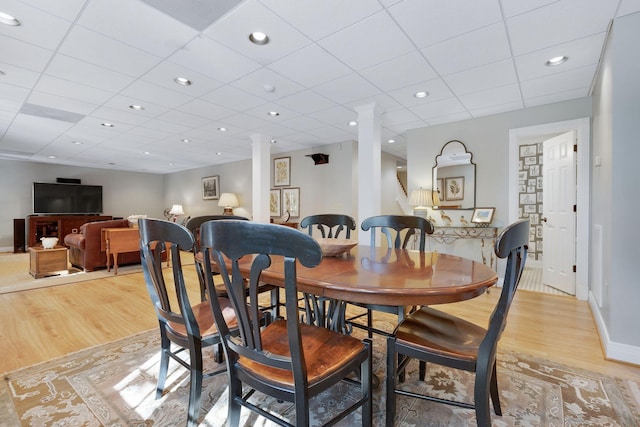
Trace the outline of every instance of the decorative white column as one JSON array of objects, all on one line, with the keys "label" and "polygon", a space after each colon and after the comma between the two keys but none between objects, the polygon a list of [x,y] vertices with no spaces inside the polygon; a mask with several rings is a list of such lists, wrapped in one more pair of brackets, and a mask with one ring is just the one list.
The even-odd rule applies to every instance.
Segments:
[{"label": "decorative white column", "polygon": [[[358,114],[358,216],[357,221],[358,227],[365,218],[381,214],[381,112],[374,103],[356,107],[355,110]],[[370,244],[370,231],[365,232],[358,229],[358,239],[360,244]]]},{"label": "decorative white column", "polygon": [[270,167],[271,163],[270,152],[270,141],[266,136],[259,134],[251,134],[252,146],[252,201],[253,211],[252,220],[257,222],[270,223],[269,197],[270,193]]}]

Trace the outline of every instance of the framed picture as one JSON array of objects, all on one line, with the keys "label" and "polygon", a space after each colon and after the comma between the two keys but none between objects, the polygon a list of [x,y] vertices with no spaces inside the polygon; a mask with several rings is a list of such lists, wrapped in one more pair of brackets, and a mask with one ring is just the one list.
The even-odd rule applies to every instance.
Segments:
[{"label": "framed picture", "polygon": [[286,188],[282,190],[282,210],[283,214],[288,212],[291,218],[299,217],[300,211],[300,188]]},{"label": "framed picture", "polygon": [[436,191],[440,200],[446,200],[443,191],[443,180],[442,178],[438,178],[437,180],[436,178]]},{"label": "framed picture", "polygon": [[448,201],[459,200],[464,200],[464,177],[452,177],[450,178],[445,178],[445,189],[444,193],[445,195],[444,199]]},{"label": "framed picture", "polygon": [[280,158],[274,158],[274,186],[287,186],[291,185],[290,174],[290,157],[284,157]]},{"label": "framed picture", "polygon": [[205,177],[202,178],[202,198],[205,200],[215,200],[219,199],[220,192],[219,191],[220,186],[219,185],[219,176],[215,176]]},{"label": "framed picture", "polygon": [[477,224],[483,224],[487,225],[491,223],[494,214],[495,208],[475,208],[472,217],[471,222]]},{"label": "framed picture", "polygon": [[281,216],[281,193],[280,189],[271,189],[270,192],[269,207],[270,205],[270,216],[277,217]]}]

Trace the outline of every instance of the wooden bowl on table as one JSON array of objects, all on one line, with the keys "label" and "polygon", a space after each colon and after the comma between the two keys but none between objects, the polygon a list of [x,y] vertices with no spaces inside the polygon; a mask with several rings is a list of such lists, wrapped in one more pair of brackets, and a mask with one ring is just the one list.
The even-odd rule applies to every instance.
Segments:
[{"label": "wooden bowl on table", "polygon": [[346,252],[358,244],[358,241],[354,239],[318,238],[314,238],[319,244],[321,248],[323,256],[338,256]]}]

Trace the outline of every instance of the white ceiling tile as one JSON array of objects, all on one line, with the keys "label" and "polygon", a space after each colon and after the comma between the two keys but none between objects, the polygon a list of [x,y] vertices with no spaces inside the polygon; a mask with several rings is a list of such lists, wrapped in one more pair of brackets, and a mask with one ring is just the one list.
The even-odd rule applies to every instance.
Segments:
[{"label": "white ceiling tile", "polygon": [[[454,97],[453,93],[441,78],[422,82],[393,91],[389,92],[389,95],[396,99],[399,103],[405,107],[412,107],[426,104],[432,102],[449,98]],[[424,98],[417,98],[413,95],[421,91],[426,91],[429,95]]]},{"label": "white ceiling tile", "polygon": [[421,51],[430,63],[441,76],[447,75],[505,59],[511,56],[509,45],[504,24],[500,22],[430,46],[425,48]]},{"label": "white ceiling tile", "polygon": [[429,125],[434,126],[440,124],[449,123],[453,122],[460,121],[472,118],[472,116],[467,112],[460,112],[456,113],[451,113],[446,115],[435,117],[429,119]]},{"label": "white ceiling tile", "polygon": [[[515,62],[519,78],[523,81],[563,72],[568,70],[598,63],[606,34],[600,33],[594,35],[544,49],[520,56],[515,58]],[[555,66],[545,66],[547,60],[559,56],[566,56],[570,59],[563,64]]]},{"label": "white ceiling tile", "polygon": [[469,111],[492,107],[499,105],[519,103],[521,109],[523,105],[520,90],[520,86],[517,84],[513,84],[476,92],[464,95],[460,95],[459,99],[466,108]]},{"label": "white ceiling tile", "polygon": [[169,121],[158,119],[152,119],[140,125],[140,127],[152,129],[167,133],[169,135],[174,134],[179,135],[189,130],[189,126],[183,125]]},{"label": "white ceiling tile", "polygon": [[531,10],[539,8],[558,1],[559,0],[501,0],[502,9],[505,17],[509,17],[527,12]]},{"label": "white ceiling tile", "polygon": [[177,110],[172,110],[158,117],[158,120],[164,120],[190,127],[197,127],[206,125],[210,121],[207,119],[181,111]]},{"label": "white ceiling tile", "polygon": [[[167,61],[163,61],[148,72],[142,76],[142,80],[149,82],[162,87],[194,97],[201,96],[222,86],[222,82],[175,63]],[[180,85],[173,80],[178,77],[187,78],[193,83],[188,86]]]},{"label": "white ceiling tile", "polygon": [[48,13],[15,0],[4,0],[2,6],[2,12],[8,13],[13,16],[21,22],[21,26],[0,25],[0,34],[8,37],[13,38],[38,46],[51,50],[55,50],[63,39],[71,24],[70,22]]},{"label": "white ceiling tile", "polygon": [[336,105],[335,103],[324,97],[310,90],[306,90],[277,100],[276,104],[297,112],[303,114],[309,114],[318,111],[330,108]]},{"label": "white ceiling tile", "polygon": [[87,115],[97,108],[100,104],[85,102],[87,101],[78,100],[54,94],[47,93],[39,91],[33,91],[29,94],[28,102],[35,105],[38,105],[79,114]]},{"label": "white ceiling tile", "polygon": [[38,79],[41,74],[6,63],[0,62],[0,70],[5,74],[1,76],[0,80],[3,84],[16,86],[29,89],[33,88]]},{"label": "white ceiling tile", "polygon": [[35,90],[85,102],[95,104],[102,104],[114,96],[114,93],[66,80],[51,76],[43,75],[34,89]]},{"label": "white ceiling tile", "polygon": [[[210,39],[220,41],[231,49],[244,55],[263,65],[273,62],[311,43],[309,39],[256,0],[247,0],[209,27],[203,34]],[[256,45],[249,40],[249,35],[255,31],[260,31],[268,35],[270,41],[265,45]]]},{"label": "white ceiling tile", "polygon": [[59,52],[114,71],[120,72],[127,75],[136,76],[149,70],[159,62],[160,58],[157,57],[118,41],[109,38],[84,28],[76,26],[72,28],[65,40],[59,48]]},{"label": "white ceiling tile", "polygon": [[88,86],[112,92],[116,92],[121,90],[134,81],[134,78],[120,73],[61,54],[56,54],[52,59],[46,70],[46,74],[78,83]]},{"label": "white ceiling tile", "polygon": [[517,83],[517,78],[512,59],[509,59],[467,70],[462,72],[450,75],[443,78],[453,92],[459,95],[471,93],[483,90]]},{"label": "white ceiling tile", "polygon": [[338,124],[342,124],[346,123],[351,120],[355,120],[357,117],[357,113],[353,110],[340,105],[323,110],[315,112],[310,114],[310,116],[316,119],[326,123],[335,125]]},{"label": "white ceiling tile", "polygon": [[199,99],[195,99],[179,107],[179,110],[185,112],[211,120],[219,120],[237,113],[235,111],[228,108]]},{"label": "white ceiling tile", "polygon": [[386,111],[383,115],[383,122],[385,126],[390,126],[407,123],[414,122],[420,119],[413,113],[405,108],[402,108],[390,111]]},{"label": "white ceiling tile", "polygon": [[432,0],[405,0],[389,8],[389,12],[419,49],[500,21],[502,17],[498,0],[478,0],[469,2],[468,0],[450,0],[446,1]]},{"label": "white ceiling tile", "polygon": [[2,99],[15,102],[21,104],[26,101],[30,93],[30,89],[8,84],[0,83],[0,89],[2,93]]},{"label": "white ceiling tile", "polygon": [[193,99],[193,97],[149,83],[139,80],[132,84],[122,91],[122,95],[143,100],[162,106],[172,108],[176,108]]},{"label": "white ceiling tile", "polygon": [[[231,86],[235,87],[248,93],[253,94],[267,101],[273,101],[301,91],[305,88],[297,83],[267,68],[261,68],[231,83]],[[272,87],[274,90],[270,92],[265,89],[266,85]]]},{"label": "white ceiling tile", "polygon": [[175,52],[194,37],[198,35],[197,31],[169,16],[141,2],[128,0],[93,0],[87,4],[78,22],[82,26],[102,34],[108,37],[130,45],[159,57],[165,57]]},{"label": "white ceiling tile", "polygon": [[171,61],[199,72],[226,83],[233,81],[260,68],[260,64],[214,41],[204,37],[198,37],[189,43],[182,49],[169,58]]},{"label": "white ceiling tile", "polygon": [[132,110],[127,107],[123,106],[119,108],[113,108],[105,106],[100,108],[99,108],[92,112],[93,116],[108,118],[114,122],[119,123],[123,123],[131,125],[140,125],[153,119],[138,113]]},{"label": "white ceiling tile", "polygon": [[[606,31],[608,23],[616,8],[618,1],[606,0],[587,0],[588,6],[585,5],[585,0],[563,0],[508,19],[507,26],[513,54],[517,56],[558,44],[558,39],[566,42]],[[544,25],[539,24],[544,21]]]},{"label": "white ceiling tile", "polygon": [[585,87],[586,88],[580,88],[567,91],[559,91],[545,95],[525,99],[525,107],[530,107],[542,105],[564,101],[575,99],[587,96],[589,88]]},{"label": "white ceiling tile", "polygon": [[345,104],[368,97],[380,94],[380,90],[363,78],[355,74],[352,74],[315,87],[313,90],[323,96],[332,99],[338,103]]},{"label": "white ceiling tile", "polygon": [[[154,104],[148,101],[132,97],[120,95],[116,95],[107,101],[103,106],[115,109],[128,111],[130,112],[135,111],[135,114],[143,117],[152,118],[156,117],[167,112],[169,108]],[[143,110],[134,110],[129,107],[133,105],[138,105],[143,107]]]},{"label": "white ceiling tile", "polygon": [[256,107],[265,103],[265,100],[230,86],[225,86],[211,92],[206,95],[201,97],[202,99],[235,111],[244,111]]},{"label": "white ceiling tile", "polygon": [[461,113],[466,111],[462,104],[456,98],[452,98],[443,100],[419,106],[414,107],[412,111],[421,119],[430,122],[432,118],[442,117],[448,115]]},{"label": "white ceiling tile", "polygon": [[282,125],[288,128],[292,129],[296,131],[308,131],[314,129],[325,127],[327,124],[323,122],[308,116],[298,116],[291,119],[286,120],[282,122]]},{"label": "white ceiling tile", "polygon": [[587,96],[590,88],[596,67],[596,65],[592,65],[552,75],[526,81],[521,83],[523,97],[526,99],[543,96],[550,95],[557,92],[564,92],[582,88],[584,89],[582,96]]},{"label": "white ceiling tile", "polygon": [[501,104],[492,106],[474,109],[468,109],[473,117],[479,117],[496,114],[517,110],[524,108],[524,104],[521,100],[513,103]]},{"label": "white ceiling tile", "polygon": [[616,15],[618,17],[633,13],[640,11],[640,0],[621,0],[619,8]]},{"label": "white ceiling tile", "polygon": [[[404,33],[396,26],[387,13],[384,10],[318,42],[324,48],[330,53],[355,70],[360,70],[408,53],[414,50],[414,46]],[[375,27],[375,31],[370,30]]]},{"label": "white ceiling tile", "polygon": [[46,49],[12,38],[0,35],[0,44],[3,52],[11,52],[11,55],[2,55],[2,61],[9,64],[29,70],[37,72],[42,72],[53,54],[53,51]]},{"label": "white ceiling tile", "polygon": [[[364,77],[383,91],[391,91],[438,77],[438,76],[431,66],[419,52],[414,51],[405,55],[398,57],[363,70],[360,72]],[[401,72],[397,71],[404,70]]]},{"label": "white ceiling tile", "polygon": [[51,2],[39,0],[21,0],[22,3],[25,3],[64,19],[68,21],[74,21],[86,2],[86,0],[67,0],[56,2]]},{"label": "white ceiling tile", "polygon": [[343,63],[316,44],[311,44],[269,65],[269,68],[299,83],[308,87],[312,87],[349,74],[352,70]]}]

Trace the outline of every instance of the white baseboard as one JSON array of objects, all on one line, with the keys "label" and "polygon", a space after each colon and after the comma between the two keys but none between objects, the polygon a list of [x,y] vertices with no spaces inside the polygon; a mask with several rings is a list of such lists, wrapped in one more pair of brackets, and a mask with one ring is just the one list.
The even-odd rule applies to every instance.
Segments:
[{"label": "white baseboard", "polygon": [[595,297],[590,290],[588,301],[599,333],[602,346],[604,350],[606,359],[628,363],[636,365],[640,365],[640,347],[619,343],[611,341],[606,325],[597,304]]},{"label": "white baseboard", "polygon": [[0,247],[0,252],[13,252],[14,247]]}]

